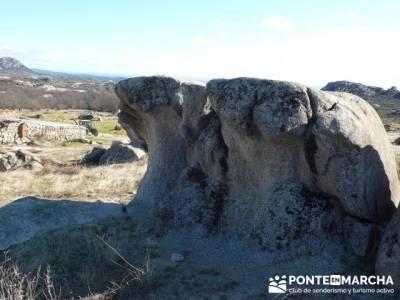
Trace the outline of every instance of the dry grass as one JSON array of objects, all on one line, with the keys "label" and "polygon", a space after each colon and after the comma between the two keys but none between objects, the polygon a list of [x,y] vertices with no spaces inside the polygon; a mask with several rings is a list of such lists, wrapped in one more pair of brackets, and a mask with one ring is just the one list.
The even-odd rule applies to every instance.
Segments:
[{"label": "dry grass", "polygon": [[101,200],[119,202],[125,204],[130,201],[146,169],[147,164],[146,160],[141,160],[133,163],[112,165],[88,168],[75,165],[61,166],[46,164],[43,170],[37,172],[33,172],[29,170],[18,170],[5,173],[0,173],[0,206],[4,205],[11,202],[16,199],[27,196],[33,196],[41,198],[54,199],[89,200]]},{"label": "dry grass", "polygon": [[61,294],[57,292],[52,281],[49,267],[45,273],[43,273],[38,269],[37,273],[32,275],[27,275],[23,273],[17,265],[13,263],[9,257],[6,254],[2,262],[0,264],[0,299],[15,300],[30,300],[39,299],[54,300],[61,299]]},{"label": "dry grass", "polygon": [[[112,268],[120,274],[119,279],[115,280],[111,279],[101,291],[93,293],[88,283],[88,295],[75,297],[71,293],[65,290],[55,282],[53,282],[53,274],[49,265],[44,273],[41,270],[41,266],[37,267],[37,271],[28,274],[23,272],[16,260],[10,258],[7,252],[0,259],[0,300],[34,300],[39,299],[52,300],[71,299],[92,300],[107,300],[125,298],[124,295],[133,290],[135,294],[143,288],[149,287],[153,285],[155,279],[149,256],[147,257],[144,265],[135,265],[130,262],[115,248],[100,235],[95,238],[101,243],[98,248],[91,249],[91,251],[101,253],[103,250],[103,255],[99,255],[96,262],[96,255],[93,256],[93,264],[87,267],[94,269],[96,273],[96,268],[102,265],[107,269]],[[103,274],[100,267],[98,274],[91,274],[94,276],[107,276],[115,273],[112,272]],[[104,256],[106,250],[110,255]],[[106,259],[111,261],[105,261],[101,259]]]},{"label": "dry grass", "polygon": [[81,172],[82,168],[81,166],[76,164],[68,165],[59,165],[52,163],[49,161],[45,161],[44,166],[43,164],[43,169],[36,173],[38,175],[42,176],[52,174],[74,175],[77,175]]}]

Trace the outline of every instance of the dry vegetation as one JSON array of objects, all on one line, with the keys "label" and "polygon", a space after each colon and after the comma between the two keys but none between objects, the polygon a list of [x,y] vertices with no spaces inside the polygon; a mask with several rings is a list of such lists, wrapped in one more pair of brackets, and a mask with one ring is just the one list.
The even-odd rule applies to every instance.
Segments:
[{"label": "dry vegetation", "polygon": [[22,197],[29,196],[50,199],[91,200],[103,200],[123,203],[125,204],[130,201],[142,177],[146,167],[146,162],[143,160],[136,163],[128,164],[121,164],[91,168],[87,168],[75,165],[65,166],[45,165],[44,169],[36,172],[29,170],[18,170],[6,173],[0,173],[0,180],[1,184],[0,195],[0,206]]},{"label": "dry vegetation", "polygon": [[[102,300],[119,298],[124,294],[131,292],[130,289],[144,288],[153,284],[153,270],[150,263],[150,259],[148,256],[143,264],[134,265],[130,262],[116,249],[101,237],[83,232],[86,239],[95,239],[98,244],[98,248],[92,250],[95,254],[91,261],[92,265],[86,268],[93,268],[92,278],[93,282],[88,281],[86,296],[78,296],[82,300]],[[24,272],[15,259],[11,258],[6,251],[0,259],[0,300],[30,300],[41,299],[52,300],[75,299],[70,290],[64,291],[62,287],[55,282],[53,276],[59,279],[59,283],[65,281],[58,276],[57,268],[68,264],[61,261],[62,265],[56,265],[56,272],[54,273],[49,266],[42,272],[42,266],[38,266],[35,272]],[[100,291],[92,292],[90,286],[96,281],[102,281],[105,287]],[[95,268],[106,263],[110,273],[97,273]],[[117,275],[118,279],[117,281],[110,279],[107,283],[107,276]],[[70,250],[65,252],[68,254],[73,255]],[[98,276],[102,276],[103,280],[99,280]],[[83,271],[79,276],[85,275]],[[72,245],[71,249],[75,249]]]},{"label": "dry vegetation", "polygon": [[52,300],[61,299],[61,294],[57,293],[51,278],[51,273],[50,268],[47,268],[46,272],[42,273],[40,269],[34,274],[24,274],[17,265],[13,263],[11,259],[5,253],[3,260],[0,264],[0,299],[15,300],[25,299],[30,300],[41,298],[48,300]]},{"label": "dry vegetation", "polygon": [[[24,80],[28,85],[17,84],[11,79],[7,80],[3,79],[0,80],[0,108],[5,109],[18,109],[22,108],[29,109],[55,108],[60,109],[87,109],[103,111],[114,111],[118,106],[118,100],[113,89],[114,83],[103,81],[94,81],[88,80],[77,83],[81,83],[79,90],[70,88],[78,82],[71,80],[63,80],[54,78],[51,82],[42,82],[39,80]],[[54,85],[60,88],[66,88],[66,91],[48,91],[39,87],[45,85]],[[33,85],[38,87],[28,86]]]}]

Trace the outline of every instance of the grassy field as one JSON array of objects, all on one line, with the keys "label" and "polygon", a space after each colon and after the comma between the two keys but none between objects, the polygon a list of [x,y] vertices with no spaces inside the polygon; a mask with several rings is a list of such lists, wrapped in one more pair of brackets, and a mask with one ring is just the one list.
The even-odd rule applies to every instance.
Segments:
[{"label": "grassy field", "polygon": [[27,196],[34,196],[39,198],[52,199],[62,199],[92,201],[99,200],[117,202],[126,204],[130,201],[134,194],[146,168],[146,161],[140,161],[136,163],[112,165],[89,168],[74,165],[59,167],[49,166],[45,166],[44,169],[36,172],[29,170],[17,170],[6,173],[0,173],[0,180],[1,184],[0,195],[0,207],[11,202],[16,199]]}]

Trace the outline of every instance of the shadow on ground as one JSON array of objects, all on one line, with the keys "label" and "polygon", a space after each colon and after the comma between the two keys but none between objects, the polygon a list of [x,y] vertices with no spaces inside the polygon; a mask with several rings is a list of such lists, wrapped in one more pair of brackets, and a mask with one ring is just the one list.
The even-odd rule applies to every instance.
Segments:
[{"label": "shadow on ground", "polygon": [[0,208],[0,250],[4,250],[11,246],[24,242],[32,238],[46,233],[52,230],[71,225],[87,224],[103,218],[122,216],[123,210],[120,204],[101,202],[86,202],[63,200],[50,200],[40,199],[33,197],[25,197]]}]

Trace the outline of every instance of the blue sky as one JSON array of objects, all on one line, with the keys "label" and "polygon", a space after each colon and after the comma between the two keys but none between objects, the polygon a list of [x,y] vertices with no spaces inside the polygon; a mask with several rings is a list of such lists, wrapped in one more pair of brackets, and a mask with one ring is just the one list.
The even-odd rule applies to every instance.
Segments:
[{"label": "blue sky", "polygon": [[85,0],[54,1],[42,0],[31,1],[0,0],[1,17],[0,36],[0,56],[14,56],[30,67],[43,68],[60,71],[129,75],[163,74],[181,77],[205,79],[219,77],[249,76],[302,82],[314,86],[320,86],[331,80],[345,79],[383,86],[400,85],[400,17],[400,1],[391,0],[371,1],[332,0],[326,1],[285,0],[275,1],[262,0],[234,1],[217,0],[187,1]]}]

